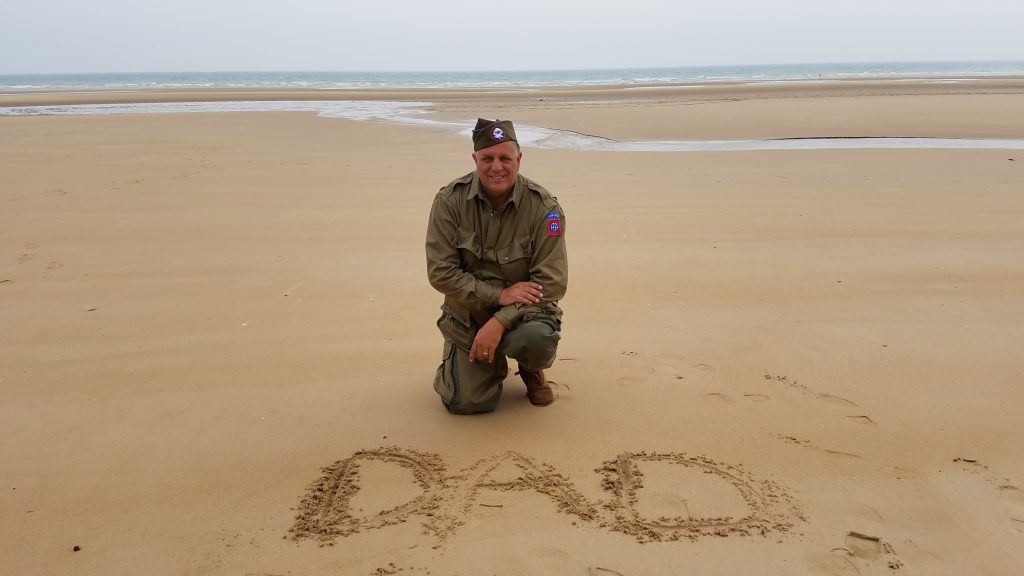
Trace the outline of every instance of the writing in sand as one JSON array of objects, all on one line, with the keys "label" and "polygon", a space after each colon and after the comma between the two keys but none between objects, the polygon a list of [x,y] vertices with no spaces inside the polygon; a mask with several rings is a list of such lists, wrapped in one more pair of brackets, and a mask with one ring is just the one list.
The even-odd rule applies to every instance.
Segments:
[{"label": "writing in sand", "polygon": [[[802,516],[787,492],[774,482],[755,478],[738,466],[720,463],[703,456],[690,456],[680,453],[623,453],[596,469],[608,498],[589,500],[568,478],[551,467],[519,453],[508,452],[480,460],[454,474],[448,474],[442,458],[436,454],[395,447],[362,450],[323,469],[321,477],[311,484],[301,501],[291,533],[293,539],[314,538],[329,546],[338,538],[418,519],[425,534],[444,540],[455,533],[481,507],[502,507],[479,502],[482,491],[535,491],[549,498],[559,512],[573,517],[573,522],[626,534],[641,542],[691,540],[706,536],[754,536],[788,532]],[[353,507],[353,500],[361,490],[361,466],[396,466],[409,472],[417,494],[405,502],[368,515]]]}]

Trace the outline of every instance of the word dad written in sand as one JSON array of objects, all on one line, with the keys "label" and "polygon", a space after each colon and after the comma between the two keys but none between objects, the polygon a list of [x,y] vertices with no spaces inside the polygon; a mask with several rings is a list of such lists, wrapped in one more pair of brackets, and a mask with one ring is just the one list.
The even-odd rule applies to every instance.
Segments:
[{"label": "word dad written in sand", "polygon": [[[774,482],[756,479],[738,467],[719,463],[705,457],[673,453],[623,453],[594,471],[602,475],[601,488],[610,496],[604,500],[590,501],[562,474],[519,453],[509,452],[481,460],[455,474],[447,474],[442,459],[436,454],[395,447],[359,451],[323,469],[323,475],[311,485],[301,502],[291,532],[293,539],[314,538],[330,545],[339,537],[419,519],[424,533],[445,540],[481,510],[500,508],[505,505],[479,502],[482,491],[535,491],[548,497],[561,513],[574,517],[574,522],[631,535],[641,542],[695,539],[705,536],[754,535],[789,532],[795,519],[803,519],[787,494]],[[361,489],[360,466],[395,465],[411,472],[419,495],[397,506],[368,515],[353,509],[353,500]]]}]

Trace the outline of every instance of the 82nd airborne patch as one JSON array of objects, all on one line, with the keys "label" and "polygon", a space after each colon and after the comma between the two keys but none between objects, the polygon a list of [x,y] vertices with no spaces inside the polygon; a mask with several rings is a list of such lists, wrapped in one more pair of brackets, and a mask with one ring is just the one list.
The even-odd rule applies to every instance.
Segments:
[{"label": "82nd airborne patch", "polygon": [[562,227],[561,216],[556,212],[550,212],[546,217],[546,228],[548,236],[560,236],[562,232]]}]

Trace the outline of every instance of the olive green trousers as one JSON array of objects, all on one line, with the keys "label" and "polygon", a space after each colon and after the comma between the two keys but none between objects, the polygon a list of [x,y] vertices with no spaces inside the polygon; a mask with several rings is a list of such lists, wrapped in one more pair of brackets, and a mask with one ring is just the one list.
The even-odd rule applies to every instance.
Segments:
[{"label": "olive green trousers", "polygon": [[448,411],[454,414],[472,414],[490,412],[496,408],[501,395],[503,381],[508,375],[508,357],[515,359],[521,370],[535,371],[550,367],[554,363],[560,334],[560,321],[544,314],[538,314],[524,320],[516,327],[505,332],[496,352],[496,357],[488,361],[478,358],[473,363],[469,362],[469,350],[479,327],[472,323],[468,325],[446,312],[436,322],[444,338],[442,361],[436,372],[433,386]]}]

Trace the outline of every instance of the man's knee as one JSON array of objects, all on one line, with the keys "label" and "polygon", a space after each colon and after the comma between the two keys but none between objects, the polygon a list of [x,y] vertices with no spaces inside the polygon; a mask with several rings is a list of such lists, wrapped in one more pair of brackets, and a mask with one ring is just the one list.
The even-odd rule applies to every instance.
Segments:
[{"label": "man's knee", "polygon": [[444,349],[443,358],[434,380],[434,387],[446,409],[453,414],[476,414],[490,412],[496,408],[500,399],[502,388],[502,381],[507,374],[507,367],[502,359],[501,364],[490,365],[480,362],[472,363],[468,362],[468,353],[450,341],[446,341]]},{"label": "man's knee", "polygon": [[504,353],[516,359],[519,364],[530,370],[538,370],[550,367],[554,362],[560,337],[558,322],[547,317],[523,322],[513,330],[506,334]]},{"label": "man's knee", "polygon": [[457,389],[457,393],[447,400],[442,395],[442,402],[447,410],[452,414],[463,415],[479,414],[491,412],[496,409],[500,399],[502,388],[502,383],[484,382],[482,386],[461,386]]}]

